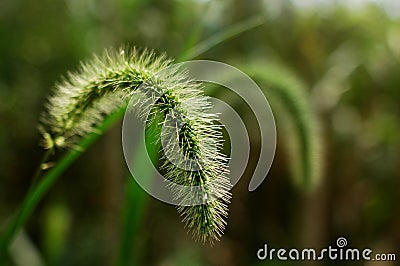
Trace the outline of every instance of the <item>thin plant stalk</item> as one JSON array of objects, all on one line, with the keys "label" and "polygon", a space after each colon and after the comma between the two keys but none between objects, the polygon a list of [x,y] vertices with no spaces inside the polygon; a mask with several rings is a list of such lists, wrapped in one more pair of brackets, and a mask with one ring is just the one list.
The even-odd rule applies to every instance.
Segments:
[{"label": "thin plant stalk", "polygon": [[4,264],[8,246],[9,246],[15,235],[26,221],[37,205],[40,200],[43,196],[55,182],[62,173],[94,142],[102,135],[97,132],[104,132],[113,126],[121,118],[125,111],[126,107],[124,107],[110,115],[97,127],[98,131],[91,133],[78,144],[79,149],[74,149],[70,151],[59,161],[55,167],[50,169],[37,183],[30,191],[27,195],[16,218],[11,223],[9,227],[5,231],[0,241],[0,265]]}]

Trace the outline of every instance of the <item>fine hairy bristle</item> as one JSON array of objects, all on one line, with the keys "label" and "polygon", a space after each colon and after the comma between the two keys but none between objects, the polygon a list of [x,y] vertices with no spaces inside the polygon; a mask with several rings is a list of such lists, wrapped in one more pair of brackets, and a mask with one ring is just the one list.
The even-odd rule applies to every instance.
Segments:
[{"label": "fine hairy bristle", "polygon": [[[43,134],[43,141],[46,148],[75,148],[83,137],[94,131],[107,115],[127,104],[130,98],[136,94],[140,94],[133,107],[148,126],[157,121],[162,129],[157,137],[157,141],[163,144],[160,167],[165,174],[165,178],[171,182],[170,188],[179,204],[178,211],[183,217],[183,221],[196,238],[203,241],[218,240],[224,232],[228,210],[227,206],[231,197],[230,191],[231,185],[227,177],[228,171],[228,159],[221,152],[223,140],[217,115],[210,112],[211,106],[208,99],[203,93],[200,83],[192,81],[183,70],[162,71],[171,65],[172,61],[164,56],[156,56],[154,52],[146,50],[139,52],[134,48],[133,49],[106,50],[102,56],[94,56],[92,60],[82,64],[76,72],[70,73],[61,82],[56,85],[53,94],[49,99],[45,111],[42,116],[40,128]],[[189,193],[181,187],[190,187]]]}]

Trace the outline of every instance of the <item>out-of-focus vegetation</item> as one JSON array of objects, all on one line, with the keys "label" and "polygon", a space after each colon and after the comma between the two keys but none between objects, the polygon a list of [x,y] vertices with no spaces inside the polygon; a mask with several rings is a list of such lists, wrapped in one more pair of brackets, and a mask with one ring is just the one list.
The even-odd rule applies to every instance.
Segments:
[{"label": "out-of-focus vegetation", "polygon": [[[286,119],[275,109],[278,127],[278,144],[276,157],[269,176],[260,188],[250,194],[247,189],[251,168],[256,162],[252,161],[247,174],[234,189],[227,230],[220,242],[212,246],[195,243],[182,227],[174,208],[146,196],[129,177],[122,156],[119,126],[107,133],[65,173],[43,200],[10,250],[15,263],[27,259],[32,266],[35,257],[49,265],[108,265],[112,264],[171,265],[281,265],[279,261],[257,261],[256,252],[266,243],[273,247],[312,247],[319,249],[334,244],[338,236],[346,236],[351,247],[370,248],[377,253],[397,253],[400,245],[400,166],[400,74],[400,19],[390,10],[368,2],[358,6],[333,4],[303,9],[289,1],[254,1],[222,0],[218,1],[70,0],[62,1],[2,0],[0,7],[0,232],[18,208],[28,189],[31,177],[44,151],[38,144],[40,136],[36,128],[45,100],[55,82],[70,69],[76,69],[79,61],[108,47],[127,43],[152,48],[178,58],[198,42],[223,30],[237,22],[255,15],[265,15],[265,24],[216,45],[200,57],[229,63],[239,68],[251,65],[278,65],[288,69],[302,84],[321,122],[322,144],[318,160],[324,164],[319,185],[311,192],[302,191],[291,179],[290,160],[285,148],[291,142],[279,131]],[[126,210],[137,205],[142,209],[133,213]],[[130,226],[122,221],[134,221]],[[322,265],[336,262],[322,261]]]}]

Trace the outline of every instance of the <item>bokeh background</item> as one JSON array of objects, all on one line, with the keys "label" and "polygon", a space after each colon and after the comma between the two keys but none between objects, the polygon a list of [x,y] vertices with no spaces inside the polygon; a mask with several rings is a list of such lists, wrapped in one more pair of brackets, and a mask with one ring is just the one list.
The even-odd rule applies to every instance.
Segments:
[{"label": "bokeh background", "polygon": [[[400,2],[393,0],[360,1],[300,0],[265,1],[215,0],[59,0],[1,0],[0,5],[0,233],[20,205],[28,189],[33,174],[44,152],[39,143],[41,137],[37,125],[46,99],[56,81],[68,71],[76,69],[80,61],[109,47],[118,47],[125,44],[151,48],[177,59],[197,43],[221,32],[238,22],[256,16],[264,17],[264,24],[215,44],[197,59],[210,59],[229,63],[240,69],[242,64],[279,62],[305,84],[307,98],[319,121],[322,141],[318,160],[321,164],[322,172],[318,185],[309,192],[294,183],[285,146],[288,140],[280,133],[278,113],[278,141],[276,157],[267,179],[254,193],[246,191],[255,159],[251,161],[247,174],[234,189],[226,233],[219,242],[212,245],[195,242],[184,228],[174,207],[155,200],[140,190],[129,175],[122,153],[120,123],[105,134],[59,179],[39,205],[11,249],[12,265],[283,265],[289,264],[278,261],[259,261],[255,253],[266,243],[273,248],[323,248],[334,244],[338,237],[345,236],[352,248],[371,248],[374,252],[395,253],[400,261],[400,89]],[[305,262],[304,265],[399,265],[394,262],[324,262]]]}]

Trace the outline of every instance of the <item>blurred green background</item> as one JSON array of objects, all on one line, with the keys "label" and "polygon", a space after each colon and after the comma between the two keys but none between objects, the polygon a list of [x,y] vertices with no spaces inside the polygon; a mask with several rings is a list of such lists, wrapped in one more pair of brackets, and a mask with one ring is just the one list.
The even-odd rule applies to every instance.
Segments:
[{"label": "blurred green background", "polygon": [[[222,32],[237,22],[260,15],[266,18],[262,25],[223,41],[195,59],[209,59],[229,63],[240,69],[243,64],[276,62],[290,70],[305,84],[307,96],[320,121],[322,144],[319,159],[323,165],[320,182],[313,191],[307,192],[294,184],[285,147],[288,140],[279,132],[280,117],[277,113],[278,141],[276,157],[268,177],[255,192],[247,192],[248,181],[257,158],[253,155],[246,175],[234,189],[226,233],[219,242],[212,245],[198,243],[186,232],[174,207],[151,198],[138,188],[129,176],[122,154],[120,124],[108,132],[75,163],[50,190],[33,214],[11,249],[12,265],[226,265],[287,265],[278,261],[258,261],[256,253],[265,243],[274,248],[322,248],[335,244],[337,237],[345,236],[351,248],[370,248],[376,253],[396,253],[398,262],[400,258],[400,89],[400,3],[394,1],[312,1],[168,0],[65,0],[61,1],[1,0],[0,8],[0,232],[19,207],[29,187],[30,181],[44,151],[39,145],[40,137],[37,124],[53,85],[66,71],[77,69],[79,62],[109,47],[118,47],[125,44],[151,48],[177,59],[200,41]],[[327,260],[320,262],[305,262],[304,265],[399,265],[394,262],[334,262]]]}]

